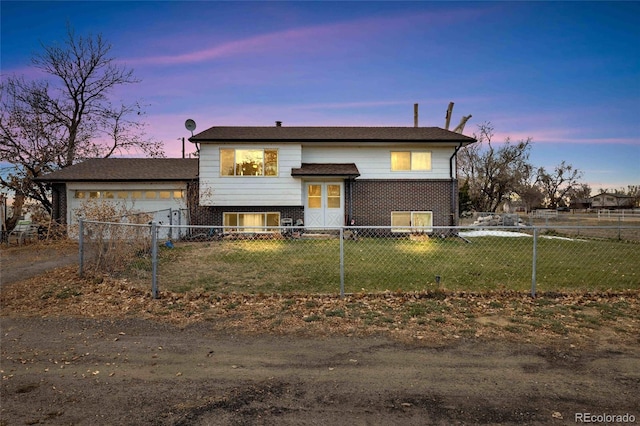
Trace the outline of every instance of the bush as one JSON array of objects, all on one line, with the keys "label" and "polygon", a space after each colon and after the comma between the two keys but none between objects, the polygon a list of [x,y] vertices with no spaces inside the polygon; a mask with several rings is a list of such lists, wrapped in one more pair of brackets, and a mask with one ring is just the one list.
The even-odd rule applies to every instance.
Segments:
[{"label": "bush", "polygon": [[[75,215],[84,219],[83,239],[86,249],[87,267],[97,272],[113,274],[126,270],[132,261],[144,257],[150,252],[151,238],[149,227],[140,225],[149,223],[153,216],[149,213],[141,213],[126,207],[124,203],[111,202],[107,200],[89,199],[83,203],[81,207],[74,211]],[[79,234],[78,225],[74,225],[72,233]]]}]

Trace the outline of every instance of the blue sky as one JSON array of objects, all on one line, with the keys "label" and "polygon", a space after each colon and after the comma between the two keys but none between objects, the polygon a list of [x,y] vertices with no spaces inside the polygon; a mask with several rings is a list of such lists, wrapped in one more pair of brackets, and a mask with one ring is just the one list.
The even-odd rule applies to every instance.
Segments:
[{"label": "blue sky", "polygon": [[455,102],[452,127],[465,115],[473,114],[464,131],[471,136],[479,124],[490,121],[497,131],[494,140],[534,138],[530,161],[549,170],[564,160],[585,173],[583,179],[595,191],[640,183],[640,2],[170,2],[63,2],[17,2],[1,1],[1,72],[33,75],[28,62],[41,45],[64,41],[67,22],[81,35],[101,33],[113,46],[112,55],[135,72],[142,82],[113,94],[124,101],[141,100],[146,106],[149,135],[164,142],[167,156],[180,157],[181,138],[190,136],[183,123],[189,117],[198,123],[196,132],[215,125],[273,125],[277,119],[286,125],[367,126],[413,126],[413,103],[420,103],[420,126],[444,126],[447,103]]}]

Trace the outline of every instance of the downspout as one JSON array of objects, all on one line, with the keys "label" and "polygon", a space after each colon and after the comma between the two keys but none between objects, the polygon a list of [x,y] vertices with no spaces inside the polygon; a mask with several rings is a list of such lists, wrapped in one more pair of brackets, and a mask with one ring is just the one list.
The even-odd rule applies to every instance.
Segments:
[{"label": "downspout", "polygon": [[[457,179],[457,170],[454,178],[453,160],[456,156],[458,152],[462,147],[462,143],[461,141],[455,149],[452,155],[449,160],[450,173],[451,185],[451,201],[450,206],[451,210],[451,216],[450,225],[455,227],[456,223],[456,213],[457,209],[455,204],[456,202],[456,191],[457,189],[455,183]],[[457,169],[457,164],[455,168]]]},{"label": "downspout", "polygon": [[348,178],[347,183],[348,181],[348,191],[349,201],[348,218],[347,225],[350,225],[351,220],[353,220],[353,187],[354,179],[352,178]]}]

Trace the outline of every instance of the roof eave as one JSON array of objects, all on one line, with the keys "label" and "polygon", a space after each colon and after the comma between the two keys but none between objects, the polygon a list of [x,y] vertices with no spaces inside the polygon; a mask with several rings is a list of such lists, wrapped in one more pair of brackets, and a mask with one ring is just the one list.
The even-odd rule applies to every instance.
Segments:
[{"label": "roof eave", "polygon": [[35,178],[34,181],[50,183],[66,183],[89,182],[109,182],[116,183],[139,182],[177,182],[188,181],[199,178],[195,176],[193,177],[171,178],[125,178],[127,179],[119,178],[115,179],[103,178],[68,178],[70,179],[60,178],[48,179],[45,177]]},{"label": "roof eave", "polygon": [[284,143],[302,143],[307,142],[330,143],[418,143],[443,144],[449,144],[458,145],[462,143],[466,145],[477,142],[475,139],[471,139],[433,140],[409,139],[354,139],[350,138],[340,139],[311,139],[299,138],[288,140],[280,138],[260,138],[218,139],[214,138],[202,139],[196,139],[190,138],[189,141],[193,143],[256,143],[261,142]]},{"label": "roof eave", "polygon": [[319,177],[338,178],[345,178],[354,179],[360,176],[360,174],[332,174],[314,173],[310,173],[306,174],[302,173],[293,173],[292,171],[291,176],[295,178],[315,178]]}]

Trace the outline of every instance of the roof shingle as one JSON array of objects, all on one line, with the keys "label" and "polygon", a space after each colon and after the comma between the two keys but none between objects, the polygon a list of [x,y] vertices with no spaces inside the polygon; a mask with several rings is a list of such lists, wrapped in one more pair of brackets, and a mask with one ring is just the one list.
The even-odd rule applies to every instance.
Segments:
[{"label": "roof shingle", "polygon": [[302,167],[298,168],[292,168],[291,176],[342,176],[357,177],[361,175],[355,163],[302,163]]},{"label": "roof shingle", "polygon": [[422,142],[448,142],[469,144],[475,142],[475,139],[467,136],[437,127],[288,127],[284,126],[262,127],[246,127],[214,126],[189,138],[190,142],[199,143],[233,141],[262,142],[267,141],[290,142]]},{"label": "roof shingle", "polygon": [[166,158],[97,158],[87,160],[48,174],[36,179],[45,182],[94,181],[170,181],[191,180],[198,177],[198,159]]}]

